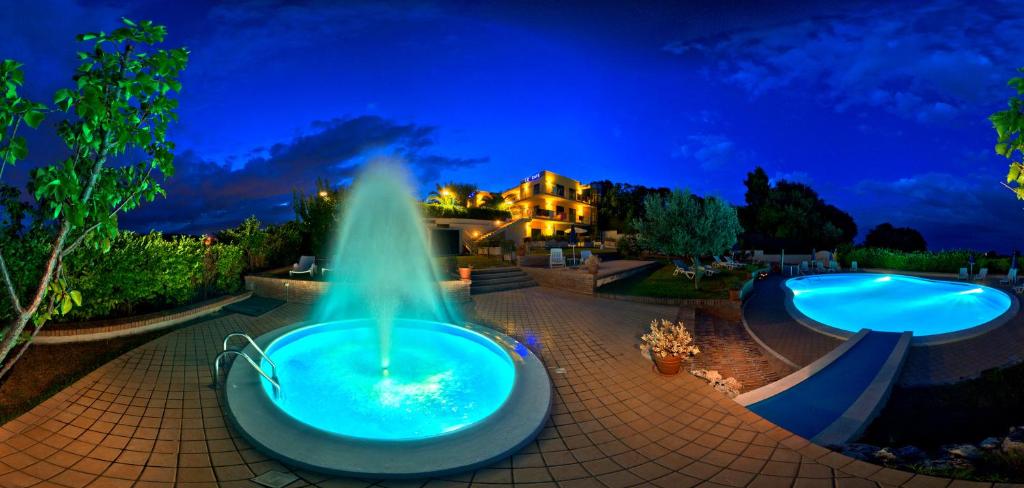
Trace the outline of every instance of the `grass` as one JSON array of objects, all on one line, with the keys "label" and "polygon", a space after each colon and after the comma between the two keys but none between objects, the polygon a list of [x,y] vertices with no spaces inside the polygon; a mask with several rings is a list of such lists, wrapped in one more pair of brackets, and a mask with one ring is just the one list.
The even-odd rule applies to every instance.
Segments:
[{"label": "grass", "polygon": [[601,287],[598,291],[604,293],[638,296],[666,298],[703,299],[717,299],[729,297],[729,290],[737,290],[741,288],[744,282],[750,278],[750,271],[745,269],[733,270],[723,270],[711,277],[705,275],[701,281],[699,289],[695,289],[693,281],[681,275],[673,276],[675,266],[669,262],[663,262],[654,271],[620,280]]},{"label": "grass", "polygon": [[220,312],[157,331],[105,340],[55,345],[34,345],[29,348],[0,385],[0,423],[4,423],[26,412],[104,364],[141,345],[175,330],[219,316]]}]

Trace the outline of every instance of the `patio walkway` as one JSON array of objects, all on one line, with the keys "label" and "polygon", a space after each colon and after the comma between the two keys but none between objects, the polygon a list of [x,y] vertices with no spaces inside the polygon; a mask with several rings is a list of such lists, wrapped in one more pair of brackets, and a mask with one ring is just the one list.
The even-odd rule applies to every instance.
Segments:
[{"label": "patio walkway", "polygon": [[[552,419],[537,440],[516,455],[489,468],[441,480],[375,482],[349,479],[328,479],[318,474],[295,472],[302,480],[289,486],[347,487],[352,486],[563,486],[567,487],[632,486],[687,487],[691,486],[851,488],[877,486],[945,487],[950,481],[883,468],[834,453],[776,427],[687,374],[667,377],[656,375],[636,347],[638,335],[652,318],[676,316],[674,308],[598,299],[541,288],[532,288],[479,296],[475,299],[478,318],[533,344],[550,369],[556,393]],[[242,330],[257,334],[305,318],[309,307],[288,303],[258,318],[233,314],[170,333],[108,363],[19,418],[0,427],[0,486],[140,487],[157,486],[257,486],[248,479],[269,470],[289,471],[249,447],[225,422],[217,392],[209,388],[212,361],[220,339],[230,331]],[[956,481],[955,486],[987,486]]]}]

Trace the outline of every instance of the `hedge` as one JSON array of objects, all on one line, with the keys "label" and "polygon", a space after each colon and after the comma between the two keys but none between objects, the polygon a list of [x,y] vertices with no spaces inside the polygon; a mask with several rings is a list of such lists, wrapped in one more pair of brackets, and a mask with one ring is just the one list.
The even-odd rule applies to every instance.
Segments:
[{"label": "hedge", "polygon": [[878,268],[908,271],[957,273],[961,267],[969,267],[969,259],[972,253],[975,257],[974,271],[976,272],[982,268],[988,268],[989,273],[1006,273],[1010,265],[1010,257],[989,257],[967,250],[958,250],[935,252],[906,252],[880,248],[859,247],[848,251],[839,253],[839,259],[845,268],[850,266],[851,261],[858,261],[858,268]]},{"label": "hedge", "polygon": [[[168,238],[159,233],[139,234],[123,230],[112,243],[110,251],[106,253],[82,246],[65,260],[65,277],[72,289],[82,292],[84,302],[58,321],[77,321],[131,315],[180,306],[210,297],[240,291],[242,287],[242,273],[245,263],[243,250],[237,245],[219,243],[206,247],[200,238],[184,236]],[[11,274],[19,277],[24,297],[31,285],[31,278],[36,276],[45,256],[45,245],[32,244],[43,239],[27,237],[9,248],[18,256],[10,261],[18,264]],[[8,318],[11,312],[9,302],[2,300],[0,318]]]}]

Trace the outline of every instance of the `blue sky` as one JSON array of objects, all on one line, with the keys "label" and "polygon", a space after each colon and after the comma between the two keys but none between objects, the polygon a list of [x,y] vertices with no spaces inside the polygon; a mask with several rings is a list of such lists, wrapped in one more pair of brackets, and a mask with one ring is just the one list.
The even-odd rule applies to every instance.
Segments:
[{"label": "blue sky", "polygon": [[[56,88],[67,85],[75,60],[74,33],[115,27],[121,15],[168,25],[170,45],[187,45],[193,53],[181,96],[181,122],[170,135],[178,143],[178,175],[167,183],[170,197],[127,215],[122,222],[138,230],[204,232],[232,225],[253,212],[268,222],[291,218],[291,188],[311,189],[317,176],[344,183],[373,154],[397,154],[407,159],[426,192],[436,181],[459,180],[499,190],[542,168],[587,181],[600,179],[689,189],[742,203],[744,174],[760,164],[771,176],[810,183],[828,201],[853,214],[862,232],[883,221],[921,229],[932,248],[969,247],[1007,251],[1021,246],[1024,205],[999,185],[1008,162],[993,153],[994,134],[985,116],[1005,106],[1007,81],[1024,62],[1024,7],[994,2],[936,2],[928,4],[773,2],[639,4],[582,2],[528,3],[185,2],[87,2],[15,1],[1,21],[0,57],[24,60],[30,96],[47,100]],[[45,162],[59,155],[50,128],[32,136],[30,162]]]}]

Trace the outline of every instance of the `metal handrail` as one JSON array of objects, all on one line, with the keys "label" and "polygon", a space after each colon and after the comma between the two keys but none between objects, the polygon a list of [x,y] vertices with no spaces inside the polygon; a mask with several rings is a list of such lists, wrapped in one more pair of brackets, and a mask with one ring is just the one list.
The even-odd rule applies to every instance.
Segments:
[{"label": "metal handrail", "polygon": [[277,378],[277,369],[276,365],[256,343],[249,335],[241,332],[233,332],[224,337],[222,351],[229,351],[228,346],[229,340],[233,337],[244,337],[248,342],[259,354],[260,358],[267,361],[272,366],[272,374],[274,378]]},{"label": "metal handrail", "polygon": [[273,377],[269,376],[250,356],[241,351],[233,350],[224,350],[215,358],[214,387],[218,384],[221,359],[227,355],[234,354],[243,357],[257,372],[271,383],[274,387],[275,396],[280,394],[281,388],[275,372]]}]

